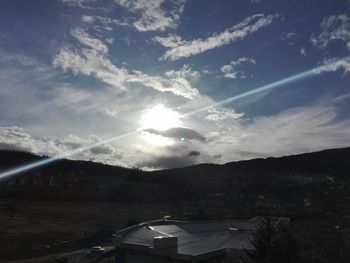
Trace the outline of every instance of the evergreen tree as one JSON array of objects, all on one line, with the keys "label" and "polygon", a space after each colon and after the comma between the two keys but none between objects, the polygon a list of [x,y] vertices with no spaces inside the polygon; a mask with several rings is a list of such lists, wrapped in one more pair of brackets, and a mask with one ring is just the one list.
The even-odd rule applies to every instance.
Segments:
[{"label": "evergreen tree", "polygon": [[315,237],[315,248],[317,252],[320,262],[329,263],[345,263],[350,261],[346,259],[346,252],[349,247],[346,243],[342,235],[341,229],[339,225],[334,229],[324,229],[321,234],[317,237]]},{"label": "evergreen tree", "polygon": [[299,254],[298,247],[297,243],[289,231],[280,228],[275,225],[271,217],[267,217],[262,219],[257,228],[251,240],[253,248],[252,250],[245,250],[246,253],[249,260],[248,262],[263,263],[295,263],[299,262]]}]

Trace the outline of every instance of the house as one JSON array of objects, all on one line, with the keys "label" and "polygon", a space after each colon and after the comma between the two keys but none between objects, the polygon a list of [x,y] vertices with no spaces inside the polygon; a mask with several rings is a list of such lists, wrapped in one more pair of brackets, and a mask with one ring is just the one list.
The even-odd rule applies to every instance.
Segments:
[{"label": "house", "polygon": [[[257,217],[248,221],[210,222],[189,222],[170,220],[166,219],[142,223],[122,230],[113,235],[113,241],[116,248],[116,263],[178,263],[191,262],[214,263],[229,263],[240,262],[245,256],[245,249],[252,249],[250,240],[259,222],[259,218]],[[276,224],[281,224],[289,221],[275,218]]]}]

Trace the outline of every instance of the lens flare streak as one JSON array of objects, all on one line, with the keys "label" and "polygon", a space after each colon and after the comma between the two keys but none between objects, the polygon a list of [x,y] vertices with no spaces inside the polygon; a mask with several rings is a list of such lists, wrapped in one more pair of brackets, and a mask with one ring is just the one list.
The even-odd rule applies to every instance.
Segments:
[{"label": "lens flare streak", "polygon": [[120,135],[97,143],[82,147],[58,156],[55,156],[44,159],[40,161],[35,162],[5,171],[1,173],[0,174],[0,180],[4,179],[11,176],[24,172],[37,168],[62,159],[79,154],[83,152],[98,146],[118,140],[132,135],[136,133],[138,131],[136,130],[131,132]]},{"label": "lens flare streak", "polygon": [[[350,62],[350,56],[343,58],[303,72],[297,74],[277,81],[252,90],[226,99],[184,114],[183,113],[182,117],[186,117],[197,113],[205,111],[213,107],[225,105],[244,98],[266,91],[278,88],[286,85],[292,83],[321,74],[328,71],[334,71],[339,65],[339,63]],[[48,164],[59,160],[79,154],[85,151],[98,146],[108,143],[113,142],[126,137],[133,135],[139,131],[139,129],[134,131],[123,134],[100,142],[79,148],[64,154],[52,157],[47,158],[43,160],[35,162],[15,168],[0,173],[0,180],[4,179],[11,176],[31,170]]]},{"label": "lens flare streak", "polygon": [[226,99],[210,105],[206,106],[184,114],[183,117],[186,117],[193,114],[207,110],[213,107],[219,106],[231,103],[238,100],[266,91],[274,89],[308,78],[315,76],[328,71],[333,71],[337,66],[339,62],[350,62],[350,56],[349,56],[342,59],[314,68],[280,80],[249,91],[232,97]]}]

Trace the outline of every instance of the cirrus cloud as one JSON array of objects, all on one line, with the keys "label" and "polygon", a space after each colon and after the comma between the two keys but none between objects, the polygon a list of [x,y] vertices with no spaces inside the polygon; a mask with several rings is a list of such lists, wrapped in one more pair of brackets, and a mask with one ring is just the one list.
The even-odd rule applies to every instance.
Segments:
[{"label": "cirrus cloud", "polygon": [[239,59],[231,61],[230,64],[224,65],[220,68],[221,72],[224,73],[224,77],[227,78],[235,79],[238,78],[246,78],[246,76],[245,72],[240,70],[236,70],[237,67],[243,63],[257,64],[256,63],[255,59],[244,57],[239,58]]},{"label": "cirrus cloud", "polygon": [[163,7],[165,0],[115,0],[115,2],[123,7],[127,8],[130,12],[138,14],[139,16],[133,23],[133,25],[137,30],[142,32],[149,31],[153,31],[158,30],[163,31],[169,28],[176,28],[177,24],[184,9],[185,4],[186,0],[179,0],[171,1],[172,7],[171,11],[166,11]]},{"label": "cirrus cloud", "polygon": [[187,65],[178,71],[173,70],[165,73],[165,76],[151,76],[140,71],[135,70],[131,72],[124,68],[116,66],[108,57],[108,47],[99,39],[91,36],[82,29],[78,28],[71,31],[71,35],[83,46],[78,49],[74,49],[70,47],[63,47],[53,60],[53,66],[61,68],[65,71],[72,71],[74,75],[81,74],[89,76],[94,76],[102,81],[123,91],[127,90],[126,84],[131,83],[135,83],[145,87],[148,87],[161,92],[170,92],[176,95],[181,96],[187,99],[193,99],[199,96],[199,91],[191,86],[190,82],[187,78],[199,77],[198,72],[191,70]]},{"label": "cirrus cloud", "polygon": [[326,18],[321,22],[321,26],[322,32],[318,35],[313,34],[310,39],[313,45],[318,47],[324,49],[330,44],[337,41],[342,41],[346,43],[348,49],[350,50],[350,17],[344,13],[340,15],[333,15]]},{"label": "cirrus cloud", "polygon": [[257,14],[246,18],[242,21],[236,25],[228,29],[221,33],[212,35],[212,36],[206,39],[182,40],[180,36],[174,35],[170,35],[166,37],[160,37],[158,36],[153,38],[153,41],[157,42],[162,45],[168,49],[165,53],[160,59],[163,60],[172,60],[172,61],[188,57],[202,53],[222,46],[227,45],[236,41],[244,38],[251,34],[256,32],[261,29],[271,24],[276,18],[280,17],[280,14],[270,15]]}]

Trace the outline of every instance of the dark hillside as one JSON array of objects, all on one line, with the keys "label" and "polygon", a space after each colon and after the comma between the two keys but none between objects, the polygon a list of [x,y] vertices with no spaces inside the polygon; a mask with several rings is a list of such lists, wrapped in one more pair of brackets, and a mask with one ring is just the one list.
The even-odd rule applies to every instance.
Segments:
[{"label": "dark hillside", "polygon": [[[130,203],[157,204],[168,204],[181,209],[185,204],[200,207],[213,207],[225,209],[231,209],[234,217],[237,213],[245,215],[267,210],[282,211],[287,210],[291,213],[321,213],[327,211],[347,213],[350,199],[350,148],[344,148],[277,158],[258,159],[228,163],[224,165],[204,164],[182,168],[150,172],[145,172],[135,169],[129,169],[85,161],[62,160],[4,180],[0,184],[0,197],[6,198],[56,200],[99,201],[108,201]],[[0,151],[0,166],[2,170],[44,158],[35,155],[21,152]]]}]

